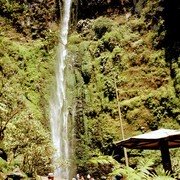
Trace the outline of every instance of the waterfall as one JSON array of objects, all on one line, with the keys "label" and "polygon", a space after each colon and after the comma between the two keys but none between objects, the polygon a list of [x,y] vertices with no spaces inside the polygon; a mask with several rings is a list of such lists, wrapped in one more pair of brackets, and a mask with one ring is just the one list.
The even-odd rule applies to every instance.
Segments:
[{"label": "waterfall", "polygon": [[67,48],[66,50],[68,32],[70,15],[71,4],[71,0],[64,0],[63,5],[63,16],[61,21],[60,38],[59,46],[58,51],[58,59],[56,73],[56,89],[50,102],[50,118],[51,128],[52,138],[53,144],[56,150],[54,157],[54,164],[58,164],[54,171],[55,176],[58,176],[58,179],[66,179],[66,180],[70,179],[69,165],[70,157],[70,144],[68,138],[68,112],[66,92],[65,74],[65,64],[67,53]]}]

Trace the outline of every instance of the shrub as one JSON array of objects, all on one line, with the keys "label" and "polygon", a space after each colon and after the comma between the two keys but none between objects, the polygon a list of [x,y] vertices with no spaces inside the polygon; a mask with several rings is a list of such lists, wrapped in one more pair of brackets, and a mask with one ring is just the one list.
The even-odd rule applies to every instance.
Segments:
[{"label": "shrub", "polygon": [[104,17],[100,17],[96,19],[93,24],[93,27],[92,27],[94,31],[97,38],[99,39],[107,32],[109,32],[114,24],[114,22],[108,18]]}]

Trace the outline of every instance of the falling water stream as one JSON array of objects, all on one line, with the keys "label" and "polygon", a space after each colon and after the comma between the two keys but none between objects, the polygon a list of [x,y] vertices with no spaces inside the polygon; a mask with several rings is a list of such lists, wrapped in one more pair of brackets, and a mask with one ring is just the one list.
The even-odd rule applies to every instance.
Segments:
[{"label": "falling water stream", "polygon": [[66,180],[70,179],[70,175],[69,168],[70,170],[68,163],[70,159],[70,144],[68,138],[68,113],[66,95],[65,71],[65,64],[67,53],[67,48],[66,50],[68,32],[70,15],[71,4],[71,0],[64,0],[63,5],[63,16],[61,22],[60,39],[58,51],[58,59],[56,73],[56,89],[50,102],[50,117],[51,127],[52,139],[54,146],[56,150],[54,157],[54,164],[58,164],[54,172],[55,176],[58,176],[58,179],[66,179]]}]

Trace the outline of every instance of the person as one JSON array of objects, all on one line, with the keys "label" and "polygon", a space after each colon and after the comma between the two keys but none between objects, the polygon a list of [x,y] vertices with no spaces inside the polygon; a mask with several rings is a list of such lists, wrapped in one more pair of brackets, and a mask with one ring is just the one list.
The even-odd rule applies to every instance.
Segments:
[{"label": "person", "polygon": [[49,173],[48,176],[48,180],[54,180],[54,174],[53,173]]},{"label": "person", "polygon": [[87,176],[87,179],[90,179],[91,177],[89,173]]},{"label": "person", "polygon": [[80,180],[84,180],[83,174],[81,177],[80,175]]},{"label": "person", "polygon": [[78,174],[76,174],[76,178],[74,179],[79,180],[80,179],[80,175]]}]

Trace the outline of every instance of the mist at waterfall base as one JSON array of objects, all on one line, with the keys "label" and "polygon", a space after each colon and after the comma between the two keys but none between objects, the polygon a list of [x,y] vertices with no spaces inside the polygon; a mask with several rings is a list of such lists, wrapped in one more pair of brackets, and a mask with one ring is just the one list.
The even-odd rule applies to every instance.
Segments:
[{"label": "mist at waterfall base", "polygon": [[54,156],[54,165],[56,166],[54,174],[56,177],[57,175],[59,179],[66,179],[66,180],[70,179],[70,153],[71,155],[70,144],[68,134],[69,134],[68,129],[69,124],[68,121],[68,110],[66,96],[66,85],[65,72],[66,62],[65,64],[67,53],[67,49],[66,49],[68,33],[70,14],[71,4],[71,0],[65,0],[63,4],[63,16],[61,21],[60,40],[58,50],[57,60],[56,79],[56,90],[54,90],[52,97],[50,101],[50,118],[51,128],[52,138],[53,144],[56,150]]}]

